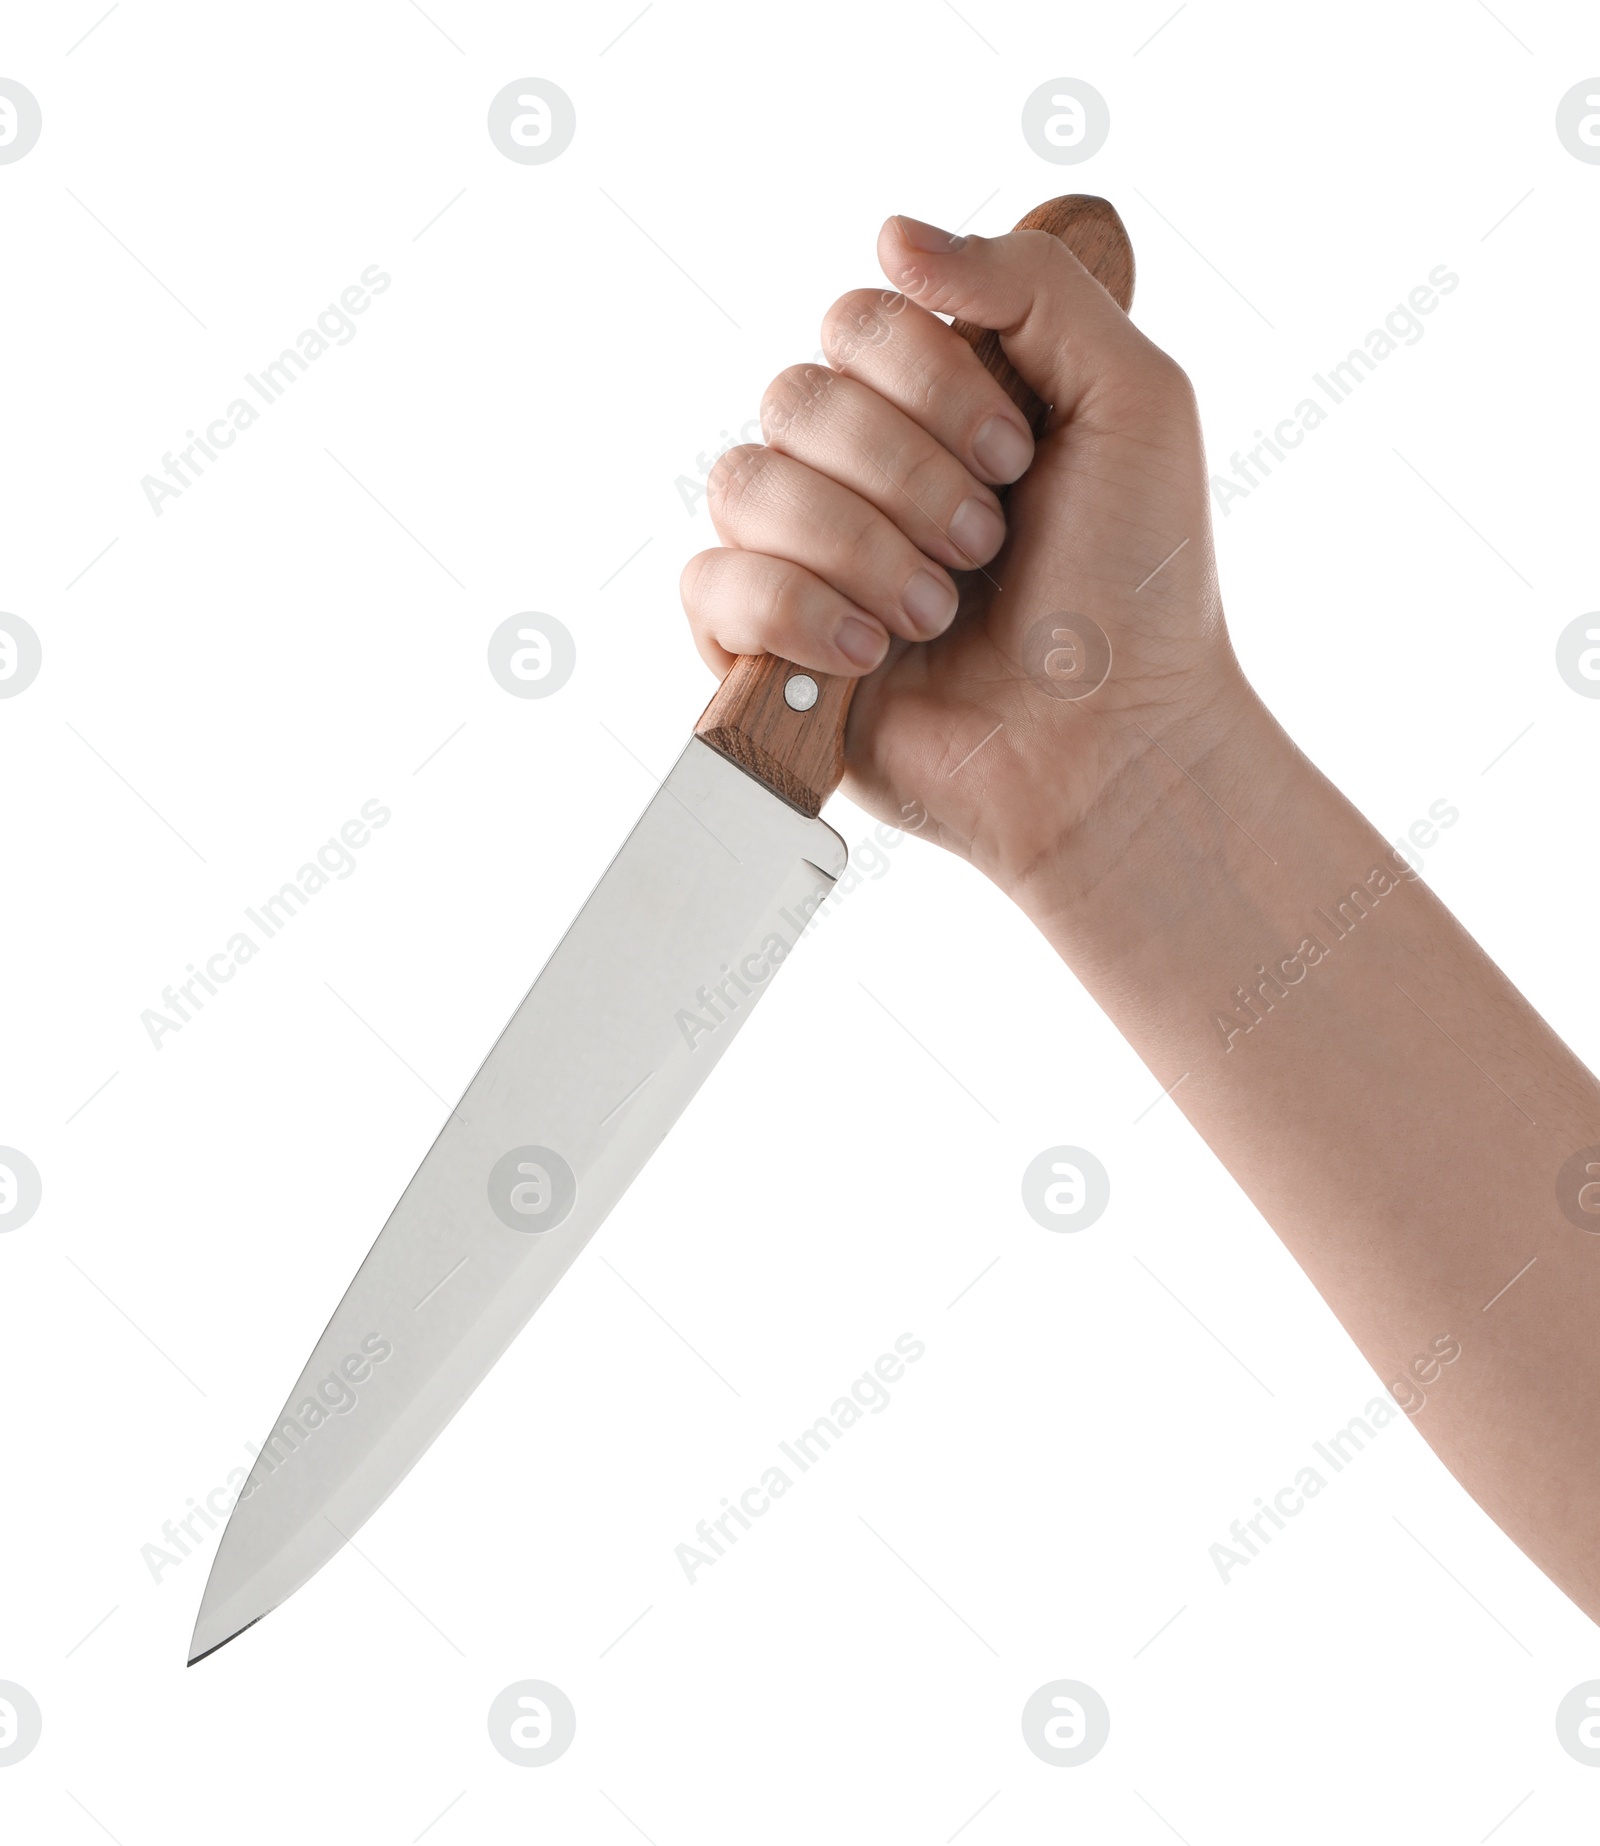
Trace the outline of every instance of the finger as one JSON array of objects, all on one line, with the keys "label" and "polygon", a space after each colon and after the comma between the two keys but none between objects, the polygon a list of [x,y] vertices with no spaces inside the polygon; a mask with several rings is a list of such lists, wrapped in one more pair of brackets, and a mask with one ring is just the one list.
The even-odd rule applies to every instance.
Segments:
[{"label": "finger", "polygon": [[872,389],[916,423],[982,481],[1000,485],[1017,479],[1033,460],[1034,440],[1025,418],[961,336],[932,313],[894,292],[860,289],[841,297],[824,317],[822,343],[834,369]]},{"label": "finger", "polygon": [[910,417],[869,387],[818,365],[791,366],[770,384],[760,409],[767,444],[842,484],[876,507],[922,552],[954,569],[967,569],[990,561],[1004,540],[1005,524],[999,501],[952,453]]},{"label": "finger", "polygon": [[1045,231],[1015,231],[997,238],[958,237],[908,217],[889,218],[879,234],[878,253],[886,274],[921,307],[998,331],[1004,351],[1020,375],[1059,417],[1072,415],[1094,389],[1113,376],[1179,374],[1172,361],[1135,329],[1113,299],[1058,238]]},{"label": "finger", "polygon": [[884,626],[819,577],[794,562],[752,551],[721,549],[704,552],[691,559],[681,577],[680,592],[700,654],[717,673],[725,674],[737,655],[771,653],[817,672],[859,677],[880,664],[890,644]]},{"label": "finger", "polygon": [[901,530],[859,494],[776,449],[742,444],[724,453],[708,480],[708,501],[719,536],[730,546],[788,560],[815,574],[893,633],[909,640],[927,640],[947,627],[957,608],[958,590],[947,572],[915,547]]}]

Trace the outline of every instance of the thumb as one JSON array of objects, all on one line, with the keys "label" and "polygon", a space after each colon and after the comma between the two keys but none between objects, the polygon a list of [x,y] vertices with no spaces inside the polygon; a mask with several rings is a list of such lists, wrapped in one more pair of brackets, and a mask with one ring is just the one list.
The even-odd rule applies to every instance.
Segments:
[{"label": "thumb", "polygon": [[1029,386],[1061,417],[1073,415],[1096,386],[1119,372],[1163,361],[1159,351],[1134,328],[1121,308],[1059,238],[1043,230],[1017,230],[996,238],[955,235],[906,216],[888,218],[879,233],[877,253],[885,275],[909,298],[925,309],[997,331],[1007,358]]}]

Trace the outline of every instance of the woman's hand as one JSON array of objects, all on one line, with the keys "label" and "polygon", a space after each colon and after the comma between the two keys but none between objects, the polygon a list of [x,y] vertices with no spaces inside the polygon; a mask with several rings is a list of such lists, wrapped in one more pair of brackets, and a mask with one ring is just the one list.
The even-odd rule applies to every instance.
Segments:
[{"label": "woman's hand", "polygon": [[[1042,230],[964,240],[906,218],[889,218],[879,236],[879,262],[901,293],[856,289],[833,305],[822,328],[831,368],[803,364],[778,374],[761,405],[766,444],[730,449],[711,475],[709,501],[722,548],[697,555],[683,572],[682,594],[701,654],[720,675],[738,654],[771,652],[812,670],[861,678],[848,729],[845,793],[882,819],[921,828],[1016,894],[1045,862],[1057,879],[1091,818],[1102,841],[1139,817],[1116,797],[1123,771],[1155,743],[1188,761],[1203,755],[1246,693],[1225,637],[1210,536],[1206,470],[1193,393],[1182,370],[1144,337],[1063,244]],[[1022,414],[940,313],[998,330],[1008,359],[1052,412],[1037,450]],[[1063,698],[1061,642],[1051,616],[1089,617],[1111,642],[1110,677],[1086,698]],[[994,489],[1016,481],[1003,506]]]}]

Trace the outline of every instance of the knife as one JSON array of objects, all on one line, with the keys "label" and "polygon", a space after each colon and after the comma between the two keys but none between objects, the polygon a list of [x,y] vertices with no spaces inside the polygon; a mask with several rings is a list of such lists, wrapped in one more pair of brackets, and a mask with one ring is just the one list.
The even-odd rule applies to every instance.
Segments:
[{"label": "knife", "polygon": [[[847,848],[819,812],[843,776],[845,727],[855,680],[811,673],[773,656],[739,658],[708,705],[687,746],[492,1048],[407,1187],[322,1334],[256,1459],[221,1539],[195,1625],[188,1664],[212,1654],[289,1597],[337,1552],[405,1477],[559,1281],[698,1090],[844,870]],[[1075,194],[1043,204],[1017,225],[1058,235],[1126,310],[1133,294],[1133,255],[1119,216],[1105,200]],[[956,327],[1040,434],[1049,412],[1008,364],[996,333],[956,321]]]}]

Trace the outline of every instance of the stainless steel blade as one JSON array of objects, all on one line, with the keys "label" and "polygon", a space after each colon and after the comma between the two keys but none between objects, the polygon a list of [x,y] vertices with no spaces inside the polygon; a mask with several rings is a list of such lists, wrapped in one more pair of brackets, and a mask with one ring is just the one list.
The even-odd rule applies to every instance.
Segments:
[{"label": "stainless steel blade", "polygon": [[792,809],[702,742],[691,741],[489,1054],[395,1208],[312,1353],[261,1454],[224,1533],[195,1627],[190,1664],[228,1641],[292,1594],[346,1542],[405,1476],[553,1288],[692,1098],[845,866],[845,845],[831,828]]}]

